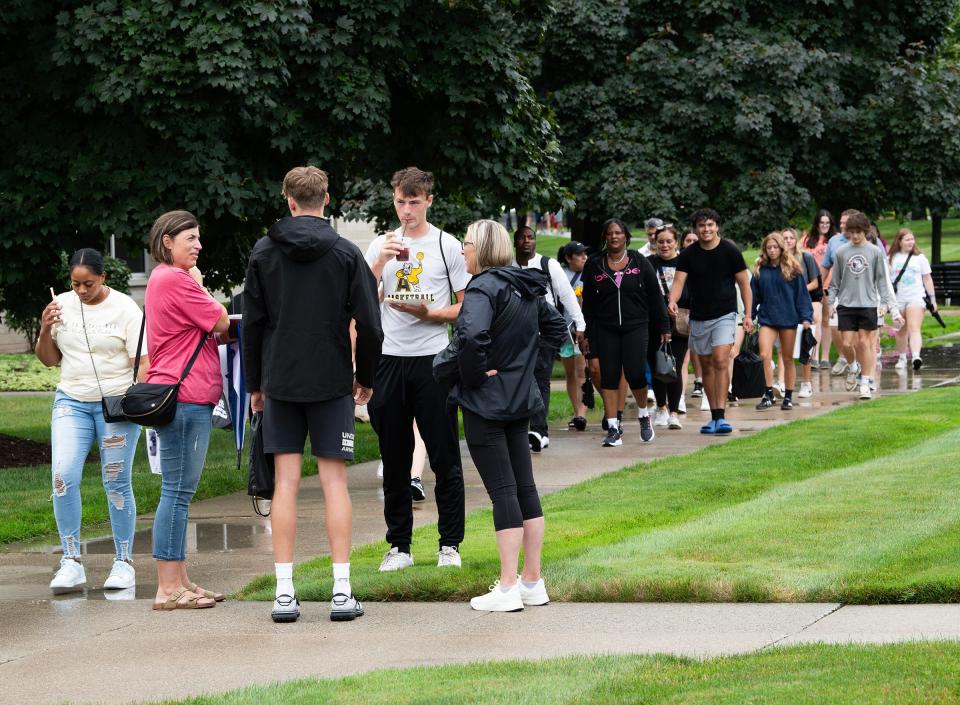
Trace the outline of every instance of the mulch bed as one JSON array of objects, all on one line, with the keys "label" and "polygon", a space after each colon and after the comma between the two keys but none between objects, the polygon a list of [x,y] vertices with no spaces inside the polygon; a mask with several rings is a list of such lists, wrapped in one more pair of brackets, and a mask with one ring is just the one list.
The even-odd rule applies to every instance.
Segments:
[{"label": "mulch bed", "polygon": [[47,444],[0,434],[0,468],[8,468],[41,465],[51,465],[51,447]]}]

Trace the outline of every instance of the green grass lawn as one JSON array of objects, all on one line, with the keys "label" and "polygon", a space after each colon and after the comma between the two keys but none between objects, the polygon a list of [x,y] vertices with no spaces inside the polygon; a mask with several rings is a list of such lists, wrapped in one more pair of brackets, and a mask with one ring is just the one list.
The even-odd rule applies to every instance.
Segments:
[{"label": "green grass lawn", "polygon": [[[6,499],[6,508],[0,517],[0,544],[54,534],[56,527],[50,502],[50,466],[0,469],[0,492]],[[196,496],[197,500],[247,489],[247,452],[244,453],[241,469],[237,471],[234,441],[231,431],[213,430],[204,470]],[[2,433],[45,443],[50,442],[50,417],[53,398],[49,396],[0,397],[0,416],[3,420]],[[89,462],[85,467],[81,490],[84,497],[82,527],[102,530],[109,519],[107,503],[100,481],[100,466]],[[150,473],[145,454],[144,442],[141,438],[133,469],[134,492],[140,513],[153,511],[159,499],[160,477]],[[357,423],[356,428],[356,446],[355,463],[379,459],[378,439],[369,424]],[[553,392],[550,419],[567,422],[572,415],[571,405],[564,392]],[[303,463],[303,475],[316,474],[316,463],[308,456]],[[597,423],[601,413],[598,409],[589,417]]]},{"label": "green grass lawn", "polygon": [[945,641],[878,646],[856,645],[817,645],[774,649],[748,655],[701,660],[662,656],[613,656],[581,657],[536,661],[491,663],[379,671],[338,679],[306,679],[242,689],[227,693],[166,702],[179,705],[251,705],[324,703],[328,705],[375,705],[379,704],[484,705],[617,705],[652,703],[676,705],[722,705],[763,704],[818,705],[822,703],[910,705],[921,703],[957,704],[960,700],[960,644]]},{"label": "green grass lawn", "polygon": [[[0,518],[0,544],[57,533],[50,499],[51,491],[51,469],[48,465],[29,467],[0,469],[0,496],[4,497],[4,510]],[[241,469],[237,469],[233,432],[214,429],[205,465],[195,499],[202,499],[247,489],[247,453],[245,453]],[[52,396],[35,397],[0,397],[0,416],[3,420],[3,433],[49,444]],[[101,484],[99,463],[88,463],[84,468],[81,492],[84,498],[82,524],[85,529],[101,525],[104,529],[109,520],[107,500]],[[133,487],[139,513],[152,512],[159,501],[160,477],[150,472],[141,436],[133,468]],[[369,425],[357,423],[356,463],[380,457],[376,437]],[[303,463],[303,475],[317,474],[316,463],[308,456]]]},{"label": "green grass lawn", "polygon": [[[882,398],[691,453],[639,464],[543,497],[547,528],[543,563],[552,598],[567,601],[837,601],[851,603],[960,602],[960,473],[960,388],[952,387]],[[381,574],[376,569],[387,546],[381,542],[356,548],[352,557],[354,590],[367,600],[463,600],[484,591],[499,571],[490,510],[468,515],[461,572],[436,571],[428,560],[401,572]],[[308,600],[329,600],[329,558],[316,558],[297,567],[298,596]],[[239,598],[273,600],[273,576],[261,576],[239,592]],[[414,531],[413,555],[432,555],[437,531],[431,525]]]}]

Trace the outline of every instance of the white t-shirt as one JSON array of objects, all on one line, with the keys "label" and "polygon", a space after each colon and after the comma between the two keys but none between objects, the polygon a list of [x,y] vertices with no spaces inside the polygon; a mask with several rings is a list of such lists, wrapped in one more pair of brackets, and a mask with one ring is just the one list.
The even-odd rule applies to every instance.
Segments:
[{"label": "white t-shirt", "polygon": [[[142,318],[141,308],[128,296],[111,288],[104,301],[94,306],[84,305],[81,316],[80,299],[74,291],[59,294],[56,299],[62,307],[61,322],[53,327],[51,334],[62,355],[60,382],[57,388],[75,400],[86,402],[100,401],[101,396],[94,373],[94,363],[104,396],[123,394],[133,382],[133,370],[130,359],[135,357]],[[145,338],[141,354],[147,357],[147,343]],[[90,344],[89,353],[83,327],[84,318],[86,323],[86,335]]]},{"label": "white t-shirt", "polygon": [[[923,280],[923,276],[931,274],[932,269],[924,254],[912,256],[903,275],[897,285],[896,299],[899,305],[903,306],[908,303],[922,301],[925,291]],[[894,255],[889,267],[889,273],[891,281],[895,280],[903,268],[908,255],[901,252]]]},{"label": "white t-shirt", "polygon": [[[585,331],[585,322],[580,305],[564,269],[557,260],[547,257],[548,274],[551,281],[547,287],[546,300],[552,305],[556,307],[557,303],[554,299],[554,291],[563,306],[563,316],[567,320],[576,324],[576,330],[581,332]],[[535,268],[542,271],[542,263],[543,257],[538,253],[534,253],[533,257],[521,268]],[[514,258],[514,263],[519,265]]]},{"label": "white t-shirt", "polygon": [[[434,355],[446,347],[449,341],[446,323],[420,320],[414,316],[396,310],[389,305],[390,296],[416,303],[425,303],[430,309],[439,309],[451,305],[451,286],[454,293],[465,289],[471,277],[467,272],[461,242],[451,235],[442,233],[443,258],[440,249],[441,231],[431,224],[428,234],[415,239],[407,236],[409,244],[409,259],[404,263],[391,258],[384,266],[381,278],[385,299],[381,304],[381,320],[384,336],[382,351],[384,355],[407,357]],[[376,261],[387,236],[381,235],[371,243],[366,253],[366,261],[371,265]]]}]

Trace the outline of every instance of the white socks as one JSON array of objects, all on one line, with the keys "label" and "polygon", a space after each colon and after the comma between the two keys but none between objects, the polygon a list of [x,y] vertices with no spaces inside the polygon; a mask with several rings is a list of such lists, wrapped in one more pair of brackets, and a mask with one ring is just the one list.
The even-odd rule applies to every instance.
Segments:
[{"label": "white socks", "polygon": [[649,415],[649,411],[648,409],[645,405],[644,407],[639,409],[638,412],[638,418],[642,418],[650,416]]},{"label": "white socks", "polygon": [[275,563],[276,583],[276,597],[283,595],[295,596],[292,577],[293,567],[293,563]]},{"label": "white socks", "polygon": [[607,419],[608,428],[617,429],[619,425],[619,420],[615,417]]},{"label": "white socks", "polygon": [[333,594],[341,593],[352,597],[352,590],[350,582],[350,562],[346,563],[332,563],[334,581],[333,590]]}]

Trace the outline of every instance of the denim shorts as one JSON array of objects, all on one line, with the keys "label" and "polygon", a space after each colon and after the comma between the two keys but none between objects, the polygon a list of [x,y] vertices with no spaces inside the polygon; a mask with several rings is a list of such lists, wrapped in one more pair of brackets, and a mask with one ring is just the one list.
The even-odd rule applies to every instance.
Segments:
[{"label": "denim shorts", "polygon": [[737,322],[737,313],[733,312],[714,319],[704,320],[697,320],[691,319],[689,341],[691,351],[699,355],[710,355],[715,347],[726,345],[732,345],[735,341]]}]

